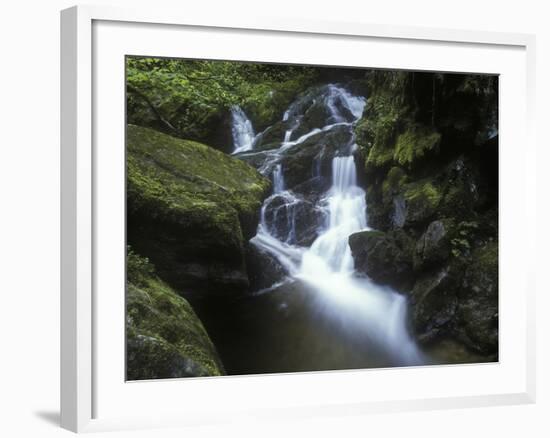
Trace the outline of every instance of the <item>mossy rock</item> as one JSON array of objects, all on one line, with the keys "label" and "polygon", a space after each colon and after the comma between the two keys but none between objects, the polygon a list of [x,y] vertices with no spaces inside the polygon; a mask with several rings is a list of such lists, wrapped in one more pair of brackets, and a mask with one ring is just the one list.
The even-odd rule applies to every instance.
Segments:
[{"label": "mossy rock", "polygon": [[458,325],[469,346],[482,353],[496,353],[498,348],[498,245],[495,241],[482,246],[473,251],[465,273],[459,293],[460,304],[458,310]]},{"label": "mossy rock", "polygon": [[424,179],[415,181],[405,185],[403,192],[403,196],[406,203],[407,212],[406,215],[406,223],[409,225],[416,225],[424,223],[430,220],[436,213],[442,198],[442,192],[439,186],[434,182],[433,178],[426,178]]},{"label": "mossy rock", "polygon": [[186,377],[215,376],[224,374],[224,370],[215,348],[201,322],[187,301],[156,276],[152,267],[146,259],[129,250],[127,258],[127,301],[126,310],[127,332],[127,380],[133,380]]},{"label": "mossy rock", "polygon": [[128,240],[139,252],[148,256],[157,267],[159,275],[179,291],[197,292],[222,293],[247,289],[248,285],[244,255],[244,242],[254,235],[259,219],[259,214],[263,200],[269,194],[271,183],[249,165],[203,144],[179,139],[145,128],[129,125],[127,129],[127,180]]}]

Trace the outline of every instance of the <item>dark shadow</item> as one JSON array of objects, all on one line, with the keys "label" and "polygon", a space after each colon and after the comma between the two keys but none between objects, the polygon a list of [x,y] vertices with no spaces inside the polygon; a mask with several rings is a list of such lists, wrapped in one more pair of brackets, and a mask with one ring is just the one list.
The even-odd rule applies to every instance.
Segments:
[{"label": "dark shadow", "polygon": [[57,411],[38,411],[34,414],[39,418],[43,420],[43,421],[55,426],[59,426],[60,424],[60,413]]}]

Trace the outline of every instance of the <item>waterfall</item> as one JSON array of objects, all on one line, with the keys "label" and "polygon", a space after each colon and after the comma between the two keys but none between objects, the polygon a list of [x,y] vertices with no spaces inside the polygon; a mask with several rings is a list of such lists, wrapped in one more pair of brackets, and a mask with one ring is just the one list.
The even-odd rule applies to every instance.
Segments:
[{"label": "waterfall", "polygon": [[321,267],[323,271],[349,273],[353,271],[353,261],[348,243],[348,238],[352,233],[367,229],[365,191],[356,185],[356,169],[353,156],[335,157],[332,162],[333,176],[333,184],[325,199],[329,220],[328,226],[324,233],[317,238],[309,250],[304,256],[301,272],[306,275],[314,275]]},{"label": "waterfall", "polygon": [[274,193],[280,193],[284,191],[284,178],[282,170],[282,166],[281,164],[277,164],[274,169],[273,174],[273,187]]},{"label": "waterfall", "polygon": [[234,106],[231,108],[232,128],[232,135],[234,147],[233,153],[243,152],[252,150],[255,137],[255,134],[251,122],[243,110],[238,106]]},{"label": "waterfall", "polygon": [[[353,134],[353,124],[361,117],[366,99],[353,96],[341,87],[330,84],[316,92],[321,96],[308,94],[294,102],[284,114],[283,120],[298,128],[308,106],[317,105],[320,99],[328,114],[324,126],[315,127],[293,142],[289,141],[291,131],[287,131],[279,149],[267,155],[258,170],[265,173],[269,169],[272,173],[274,193],[263,204],[257,235],[250,241],[257,247],[272,254],[286,270],[290,278],[306,283],[315,289],[320,308],[319,314],[328,319],[337,320],[348,328],[353,337],[368,340],[383,349],[395,365],[410,365],[424,362],[418,349],[407,331],[406,322],[407,305],[406,298],[387,287],[379,286],[366,277],[355,272],[354,263],[348,241],[350,234],[369,229],[366,214],[366,195],[364,190],[358,186],[356,166],[353,153],[357,146],[349,143],[340,145],[337,152],[332,157],[332,185],[316,202],[315,208],[323,212],[326,219],[313,243],[308,247],[296,246],[296,210],[305,201],[293,192],[291,187],[285,187],[284,168],[279,161],[290,148],[296,148],[307,139],[316,134],[328,133],[336,126],[344,126]],[[321,160],[327,158],[323,145],[312,162],[312,173],[315,178],[321,176]],[[281,213],[285,219],[282,231],[280,224]],[[270,208],[270,221],[265,212]]]},{"label": "waterfall", "polygon": [[421,363],[421,355],[405,327],[407,304],[404,297],[386,287],[378,286],[369,279],[355,275],[353,260],[348,242],[349,235],[355,232],[371,229],[367,226],[365,194],[364,190],[357,186],[356,169],[353,156],[332,158],[333,182],[326,199],[329,216],[329,223],[325,230],[303,254],[300,268],[297,277],[313,285],[331,305],[325,308],[334,316],[345,315],[347,325],[354,330],[363,329],[371,340],[383,346],[398,364],[409,365]]}]

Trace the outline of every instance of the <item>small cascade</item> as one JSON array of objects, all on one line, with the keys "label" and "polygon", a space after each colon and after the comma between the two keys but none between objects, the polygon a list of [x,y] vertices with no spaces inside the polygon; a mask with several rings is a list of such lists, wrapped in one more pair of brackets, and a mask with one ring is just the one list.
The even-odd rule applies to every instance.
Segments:
[{"label": "small cascade", "polygon": [[289,129],[290,130],[286,130],[285,133],[283,141],[283,143],[288,143],[290,140],[293,130]]},{"label": "small cascade", "polygon": [[281,164],[277,164],[274,169],[273,172],[273,190],[275,194],[280,193],[284,191],[285,190],[284,185],[284,177]]},{"label": "small cascade", "polygon": [[251,122],[243,110],[238,106],[234,106],[231,108],[232,128],[232,135],[234,147],[233,153],[238,153],[252,150],[255,137],[255,134]]},{"label": "small cascade", "polygon": [[353,261],[347,239],[352,233],[367,229],[365,191],[356,185],[356,169],[353,156],[335,157],[332,162],[333,174],[333,184],[325,199],[329,219],[328,228],[313,244],[305,256],[302,265],[302,272],[307,275],[315,275],[322,265],[322,270],[327,271],[349,273],[353,271]]}]

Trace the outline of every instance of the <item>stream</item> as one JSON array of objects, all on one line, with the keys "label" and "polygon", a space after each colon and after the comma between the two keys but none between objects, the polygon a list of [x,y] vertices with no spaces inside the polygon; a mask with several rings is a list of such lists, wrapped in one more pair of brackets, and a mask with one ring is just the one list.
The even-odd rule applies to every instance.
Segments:
[{"label": "stream", "polygon": [[264,201],[256,236],[249,241],[259,256],[269,258],[283,274],[264,281],[251,295],[225,304],[210,319],[209,330],[229,374],[306,371],[418,365],[428,362],[409,334],[407,327],[408,304],[405,297],[389,288],[375,284],[367,277],[356,272],[348,240],[350,234],[369,229],[364,182],[358,176],[357,147],[354,134],[354,124],[361,116],[366,103],[364,98],[355,96],[337,83],[309,89],[288,107],[281,121],[257,134],[244,111],[238,107],[232,109],[232,130],[235,156],[248,162],[273,181],[273,193]]}]

